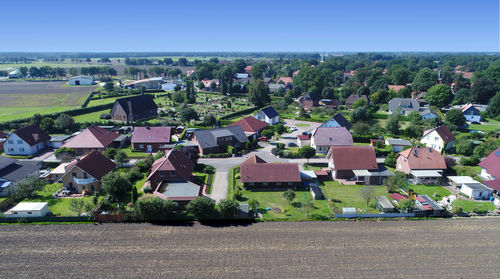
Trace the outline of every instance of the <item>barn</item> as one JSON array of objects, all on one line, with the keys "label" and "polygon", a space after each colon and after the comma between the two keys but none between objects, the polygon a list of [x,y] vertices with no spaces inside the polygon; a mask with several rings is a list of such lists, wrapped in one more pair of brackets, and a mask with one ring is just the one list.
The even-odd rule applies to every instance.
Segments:
[{"label": "barn", "polygon": [[69,85],[73,86],[84,85],[92,85],[94,82],[93,77],[80,75],[81,76],[75,76],[69,79]]}]

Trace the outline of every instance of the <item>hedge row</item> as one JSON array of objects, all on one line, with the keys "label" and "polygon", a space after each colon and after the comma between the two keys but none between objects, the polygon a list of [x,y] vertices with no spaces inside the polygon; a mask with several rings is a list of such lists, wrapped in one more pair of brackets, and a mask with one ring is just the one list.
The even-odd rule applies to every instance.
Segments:
[{"label": "hedge row", "polygon": [[6,217],[0,218],[0,223],[19,223],[42,222],[85,222],[94,221],[94,217],[72,216],[47,216],[43,217],[30,217],[10,218]]},{"label": "hedge row", "polygon": [[240,116],[248,114],[253,112],[259,109],[258,107],[252,107],[254,108],[249,108],[242,110],[231,113],[224,116],[220,117],[221,120],[226,120]]},{"label": "hedge row", "polygon": [[91,92],[87,98],[86,98],[84,102],[81,106],[82,108],[86,108],[89,103],[92,99],[93,96],[95,92]]}]

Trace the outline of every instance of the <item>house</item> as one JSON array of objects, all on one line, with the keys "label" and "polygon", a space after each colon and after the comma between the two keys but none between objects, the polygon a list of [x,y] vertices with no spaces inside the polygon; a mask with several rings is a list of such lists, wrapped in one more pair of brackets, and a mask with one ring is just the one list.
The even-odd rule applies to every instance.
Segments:
[{"label": "house", "polygon": [[349,130],[351,129],[352,125],[341,113],[337,113],[331,118],[325,122],[320,125],[320,127],[325,127],[323,128],[330,127],[343,127]]},{"label": "house", "polygon": [[322,153],[326,154],[332,146],[353,146],[353,138],[350,132],[346,128],[342,127],[319,127],[312,132],[311,143],[311,147],[315,148],[317,153]]},{"label": "house", "polygon": [[244,68],[245,73],[248,73],[249,74],[252,68],[253,67],[249,65]]},{"label": "house", "polygon": [[265,123],[267,122],[262,121],[250,116],[243,118],[240,120],[229,125],[228,126],[228,127],[237,126],[241,126],[241,127],[247,136],[248,138],[252,138],[255,139],[259,137],[260,137],[261,133],[269,124]]},{"label": "house", "polygon": [[452,187],[458,190],[463,194],[470,198],[477,199],[486,199],[490,197],[493,192],[491,188],[484,185],[484,184],[477,181],[468,176],[448,176],[448,178]]},{"label": "house", "polygon": [[321,96],[318,94],[314,92],[309,92],[298,98],[298,102],[300,106],[307,110],[309,110],[313,107],[318,107],[319,105],[319,101],[321,100]]},{"label": "house", "polygon": [[327,156],[329,160],[329,168],[332,169],[331,174],[333,179],[339,180],[343,183],[349,183],[377,185],[385,183],[386,178],[394,174],[385,168],[382,164],[378,164],[376,158],[375,151],[373,146],[333,146]]},{"label": "house", "polygon": [[66,166],[70,164],[70,162],[66,163],[62,163],[52,170],[44,177],[47,182],[49,183],[53,183],[59,180],[61,176],[65,174],[66,172]]},{"label": "house", "polygon": [[163,78],[159,77],[155,77],[153,78],[142,79],[140,80],[134,81],[125,85],[124,87],[130,89],[139,88],[143,87],[146,89],[161,89],[161,85],[163,82]]},{"label": "house", "polygon": [[437,118],[439,118],[439,115],[433,111],[429,109],[424,109],[419,112],[422,120],[432,119]]},{"label": "house", "polygon": [[399,93],[397,92],[406,86],[404,85],[388,85],[388,89],[391,90],[392,90],[396,93]]},{"label": "house", "polygon": [[191,140],[197,144],[198,144],[200,154],[204,155],[212,153],[220,153],[227,152],[227,146],[229,145],[234,147],[238,149],[243,148],[246,143],[248,139],[241,126],[233,126],[229,127],[225,127],[207,130],[194,130]]},{"label": "house", "polygon": [[500,185],[500,147],[499,147],[489,155],[482,160],[478,165],[481,167],[481,171],[480,176],[486,180],[484,183],[499,192],[500,188],[495,187]]},{"label": "house", "polygon": [[342,103],[337,99],[322,99],[319,101],[319,105],[322,106],[324,106],[326,108],[336,108],[342,105]]},{"label": "house", "polygon": [[116,164],[108,158],[97,151],[93,151],[82,158],[77,158],[65,166],[65,173],[59,178],[58,182],[63,184],[63,187],[75,193],[91,193],[100,191],[102,186],[101,181],[102,177],[112,171],[116,166]]},{"label": "house", "polygon": [[4,216],[10,218],[16,218],[37,217],[41,217],[46,216],[49,212],[48,202],[20,202],[15,206],[4,213]]},{"label": "house", "polygon": [[254,154],[254,155],[245,161],[240,166],[240,172],[241,182],[247,190],[283,189],[295,189],[302,186],[300,173],[298,163],[268,163],[258,156]]},{"label": "house", "polygon": [[156,104],[153,99],[154,97],[151,95],[139,95],[139,96],[117,99],[114,104],[111,110],[111,119],[124,122],[129,121],[136,121],[140,119],[154,118],[158,116],[157,110],[158,108]]},{"label": "house", "polygon": [[391,114],[396,111],[399,110],[401,114],[406,116],[410,114],[408,113],[414,112],[418,112],[420,108],[419,104],[418,103],[415,99],[409,98],[394,98],[389,101],[388,106],[388,113]]},{"label": "house", "polygon": [[396,166],[396,170],[403,172],[409,175],[410,179],[409,180],[414,184],[440,184],[443,171],[447,169],[447,166],[444,158],[439,152],[432,148],[414,148],[407,149],[399,153],[396,157],[397,164]]},{"label": "house", "polygon": [[450,149],[453,145],[455,138],[447,126],[441,124],[441,126],[431,129],[424,131],[423,136],[420,141],[422,143],[426,145],[427,147],[436,149],[439,152],[445,151]]},{"label": "house", "polygon": [[83,155],[95,151],[103,152],[107,149],[113,147],[119,147],[119,143],[115,142],[120,136],[120,135],[114,132],[92,125],[87,128],[66,142],[62,147],[73,148],[78,155]]},{"label": "house", "polygon": [[277,111],[271,106],[270,106],[260,110],[255,116],[255,118],[265,122],[269,124],[270,125],[274,125],[279,123],[279,115]]},{"label": "house", "polygon": [[8,157],[0,156],[0,196],[7,196],[15,192],[15,184],[22,181],[28,177],[33,175],[38,176],[40,170],[42,165],[42,161],[26,160],[19,160],[13,159]]},{"label": "house", "polygon": [[387,213],[392,213],[396,210],[394,206],[389,200],[386,196],[377,196],[374,198],[374,202],[376,207],[380,212]]},{"label": "house", "polygon": [[242,79],[247,79],[249,78],[249,74],[247,73],[236,73],[235,76],[235,78],[239,80]]},{"label": "house", "polygon": [[467,122],[474,123],[479,123],[481,120],[481,116],[480,112],[475,106],[470,103],[466,103],[468,104],[464,105],[460,108]]},{"label": "house", "polygon": [[26,156],[33,155],[46,148],[51,137],[38,126],[36,125],[31,125],[16,130],[9,135],[4,143],[4,150],[6,155],[15,155]]},{"label": "house", "polygon": [[352,94],[346,99],[345,104],[348,107],[352,107],[357,100],[359,99],[363,99],[367,102],[365,103],[369,103],[368,97],[366,95]]},{"label": "house", "polygon": [[135,127],[131,140],[132,149],[150,153],[155,152],[169,150],[173,148],[173,145],[171,141],[171,136],[173,131],[172,127]]},{"label": "house", "polygon": [[211,88],[211,84],[214,83],[216,86],[217,88],[220,84],[220,83],[218,79],[204,79],[200,82],[202,82],[205,88]]},{"label": "house", "polygon": [[72,135],[52,135],[51,137],[48,145],[53,148],[56,149],[61,148],[64,143],[72,137]]},{"label": "house", "polygon": [[309,146],[311,145],[311,134],[302,134],[297,136],[297,145],[298,147]]},{"label": "house", "polygon": [[426,195],[417,195],[419,196],[414,195],[410,197],[396,193],[391,195],[391,198],[398,202],[402,200],[406,200],[411,199],[415,201],[415,207],[412,212],[415,213],[415,217],[427,217],[432,216],[436,217],[443,216],[446,212],[444,208],[439,205],[432,199]]},{"label": "house", "polygon": [[79,76],[75,76],[70,78],[69,81],[69,85],[73,86],[86,85],[93,85],[94,83],[93,77],[92,76],[88,76],[80,75]]},{"label": "house", "polygon": [[287,84],[293,84],[293,78],[291,77],[279,77],[276,81],[276,83],[282,83],[286,85]]},{"label": "house", "polygon": [[390,138],[385,140],[385,145],[392,145],[392,148],[393,152],[400,152],[407,148],[412,146],[411,142],[407,140],[401,139],[392,139]]},{"label": "house", "polygon": [[153,163],[151,171],[146,180],[146,182],[143,187],[151,187],[153,190],[153,194],[163,199],[169,199],[175,201],[183,208],[192,200],[202,195],[202,187],[192,182],[193,178],[192,173],[194,169],[195,165],[192,161],[181,152],[176,150],[170,150],[167,154]]}]

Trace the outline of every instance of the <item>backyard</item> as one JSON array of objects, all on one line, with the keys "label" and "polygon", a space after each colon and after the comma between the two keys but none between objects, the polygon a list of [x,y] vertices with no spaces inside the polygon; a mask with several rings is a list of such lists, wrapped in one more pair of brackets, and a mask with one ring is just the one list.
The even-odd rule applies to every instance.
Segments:
[{"label": "backyard", "polygon": [[453,202],[453,207],[459,206],[462,207],[463,211],[466,212],[473,212],[475,209],[481,211],[494,211],[495,207],[493,203],[489,202],[470,201],[468,200],[458,199]]}]

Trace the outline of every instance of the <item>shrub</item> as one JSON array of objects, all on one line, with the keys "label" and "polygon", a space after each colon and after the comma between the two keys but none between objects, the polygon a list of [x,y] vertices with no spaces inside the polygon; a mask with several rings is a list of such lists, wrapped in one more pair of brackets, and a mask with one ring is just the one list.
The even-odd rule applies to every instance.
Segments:
[{"label": "shrub", "polygon": [[458,215],[463,213],[463,208],[460,206],[453,206],[453,209],[452,210],[454,214]]},{"label": "shrub", "polygon": [[126,176],[129,181],[134,182],[143,178],[143,174],[141,173],[137,167],[133,167],[127,172]]},{"label": "shrub", "polygon": [[239,208],[239,203],[233,200],[228,199],[224,199],[219,202],[218,207],[219,212],[223,217],[230,218],[234,217],[237,215]]},{"label": "shrub", "polygon": [[204,169],[203,170],[204,173],[210,174],[214,174],[216,170],[215,169],[214,167],[209,165],[205,165]]},{"label": "shrub", "polygon": [[231,154],[235,154],[235,148],[233,146],[229,145],[227,147],[227,153]]},{"label": "shrub", "polygon": [[215,208],[215,202],[212,200],[206,197],[198,197],[193,200],[186,206],[186,210],[190,213],[194,215],[197,219],[201,220],[205,219],[209,219],[215,216],[216,211]]},{"label": "shrub", "polygon": [[487,210],[482,210],[478,208],[473,208],[472,212],[478,214],[483,214],[487,213]]},{"label": "shrub", "polygon": [[242,200],[243,194],[244,193],[240,190],[236,190],[233,195],[236,200]]},{"label": "shrub", "polygon": [[148,186],[149,187],[145,187],[144,186],[143,191],[145,194],[149,194],[153,193],[153,189],[152,188]]},{"label": "shrub", "polygon": [[150,194],[148,194],[139,198],[136,204],[136,208],[141,218],[146,221],[155,221],[166,220],[173,216],[175,211],[178,207],[177,203],[170,200],[164,200]]}]

